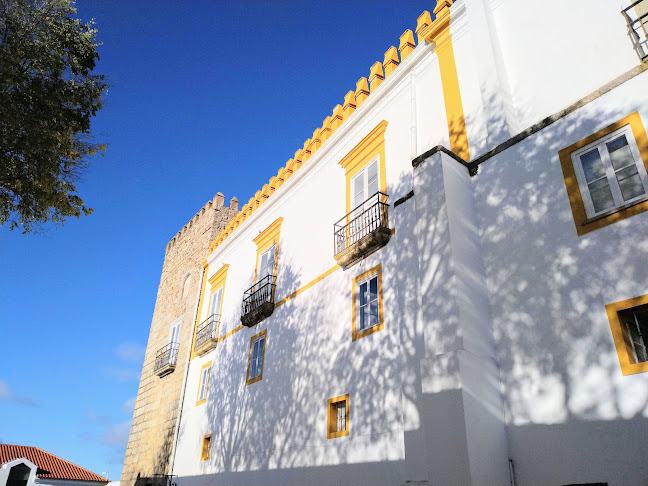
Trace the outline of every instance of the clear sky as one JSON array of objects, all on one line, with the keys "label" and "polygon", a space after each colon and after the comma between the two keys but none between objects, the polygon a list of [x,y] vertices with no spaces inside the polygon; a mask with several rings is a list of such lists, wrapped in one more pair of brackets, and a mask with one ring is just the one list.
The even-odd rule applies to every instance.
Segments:
[{"label": "clear sky", "polygon": [[40,447],[116,481],[120,475],[167,241],[217,192],[241,200],[241,206],[277,172],[355,85],[398,39],[407,28],[414,30],[420,12],[434,9],[435,0],[291,2],[269,1],[115,2],[80,0],[77,5],[81,20],[96,19],[101,57],[97,72],[104,73],[112,86],[92,127],[97,140],[108,144],[105,158],[94,158],[78,190],[94,214],[39,235],[23,235],[0,228],[0,442]]}]

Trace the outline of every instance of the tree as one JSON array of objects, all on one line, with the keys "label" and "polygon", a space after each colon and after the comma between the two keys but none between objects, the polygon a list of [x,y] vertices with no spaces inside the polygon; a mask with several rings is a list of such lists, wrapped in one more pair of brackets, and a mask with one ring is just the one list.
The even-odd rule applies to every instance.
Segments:
[{"label": "tree", "polygon": [[74,17],[76,11],[71,0],[0,0],[0,225],[9,224],[10,229],[22,228],[23,233],[35,232],[46,223],[62,224],[71,216],[89,215],[92,211],[76,193],[76,185],[90,158],[106,147],[93,141],[90,131],[90,120],[102,106],[102,97],[108,88],[103,75],[92,74],[98,59],[96,33],[93,21],[83,24]]}]

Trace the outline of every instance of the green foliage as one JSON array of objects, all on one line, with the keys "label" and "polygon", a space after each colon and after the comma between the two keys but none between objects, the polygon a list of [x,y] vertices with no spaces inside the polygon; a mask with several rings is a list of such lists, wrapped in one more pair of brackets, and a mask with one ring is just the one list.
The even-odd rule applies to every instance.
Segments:
[{"label": "green foliage", "polygon": [[90,120],[101,107],[103,94],[108,88],[103,75],[92,74],[98,59],[96,33],[92,21],[84,25],[74,18],[76,11],[70,0],[0,0],[0,225],[9,224],[10,230],[21,228],[24,233],[37,231],[45,223],[63,224],[69,216],[89,215],[92,211],[76,193],[76,184],[90,157],[106,147],[93,142],[90,133]]}]

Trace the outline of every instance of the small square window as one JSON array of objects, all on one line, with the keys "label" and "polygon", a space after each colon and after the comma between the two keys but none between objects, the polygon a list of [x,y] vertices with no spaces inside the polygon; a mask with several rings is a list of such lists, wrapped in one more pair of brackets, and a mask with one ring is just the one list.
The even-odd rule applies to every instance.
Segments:
[{"label": "small square window", "polygon": [[327,405],[327,439],[350,435],[349,434],[349,394],[345,394],[328,400]]},{"label": "small square window", "polygon": [[622,372],[625,375],[640,373],[648,371],[648,294],[623,301],[607,305],[606,309]]},{"label": "small square window", "polygon": [[384,328],[382,301],[382,277],[381,264],[373,268],[353,279],[352,298],[353,303],[352,320],[352,340],[355,340],[380,330]]},{"label": "small square window", "polygon": [[203,437],[201,453],[201,461],[209,459],[210,455],[211,443],[211,434],[208,434]]},{"label": "small square window", "polygon": [[648,138],[639,114],[636,112],[559,151],[559,156],[577,232],[580,235],[642,212],[648,210]]},{"label": "small square window", "polygon": [[206,402],[208,392],[210,376],[212,362],[210,361],[206,363],[201,367],[199,381],[198,392],[196,405],[202,404]]},{"label": "small square window", "polygon": [[250,341],[250,348],[249,352],[246,385],[249,385],[262,379],[266,339],[267,335],[267,330],[263,330],[263,331],[253,336]]}]

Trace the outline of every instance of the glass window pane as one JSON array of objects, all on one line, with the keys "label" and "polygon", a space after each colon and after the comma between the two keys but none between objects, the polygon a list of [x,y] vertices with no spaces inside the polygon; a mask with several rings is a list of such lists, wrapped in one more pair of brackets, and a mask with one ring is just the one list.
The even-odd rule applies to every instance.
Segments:
[{"label": "glass window pane", "polygon": [[628,201],[644,194],[645,194],[645,190],[636,166],[634,164],[616,172],[616,175],[624,201]]},{"label": "glass window pane", "polygon": [[370,326],[374,326],[379,324],[378,300],[374,300],[370,305]]},{"label": "glass window pane", "polygon": [[586,180],[588,183],[605,176],[605,168],[599,153],[598,147],[580,156],[581,161]]},{"label": "glass window pane", "polygon": [[354,180],[354,208],[362,204],[366,198],[364,192],[364,172],[359,173]]},{"label": "glass window pane", "polygon": [[375,194],[378,190],[378,162],[374,162],[368,166],[367,171],[368,181],[367,185],[368,187],[368,191],[367,197],[370,197]]},{"label": "glass window pane", "polygon": [[373,277],[370,281],[370,295],[371,293],[370,300],[372,300],[377,299],[378,293],[378,280],[377,276]]},{"label": "glass window pane", "polygon": [[597,213],[610,208],[614,207],[615,203],[607,179],[603,178],[588,185],[595,212]]},{"label": "glass window pane", "polygon": [[362,306],[366,305],[367,301],[367,283],[365,282],[360,285],[359,290],[360,302],[360,306]]},{"label": "glass window pane", "polygon": [[615,170],[622,168],[635,163],[629,146],[626,139],[625,135],[623,135],[606,144],[613,165]]}]

